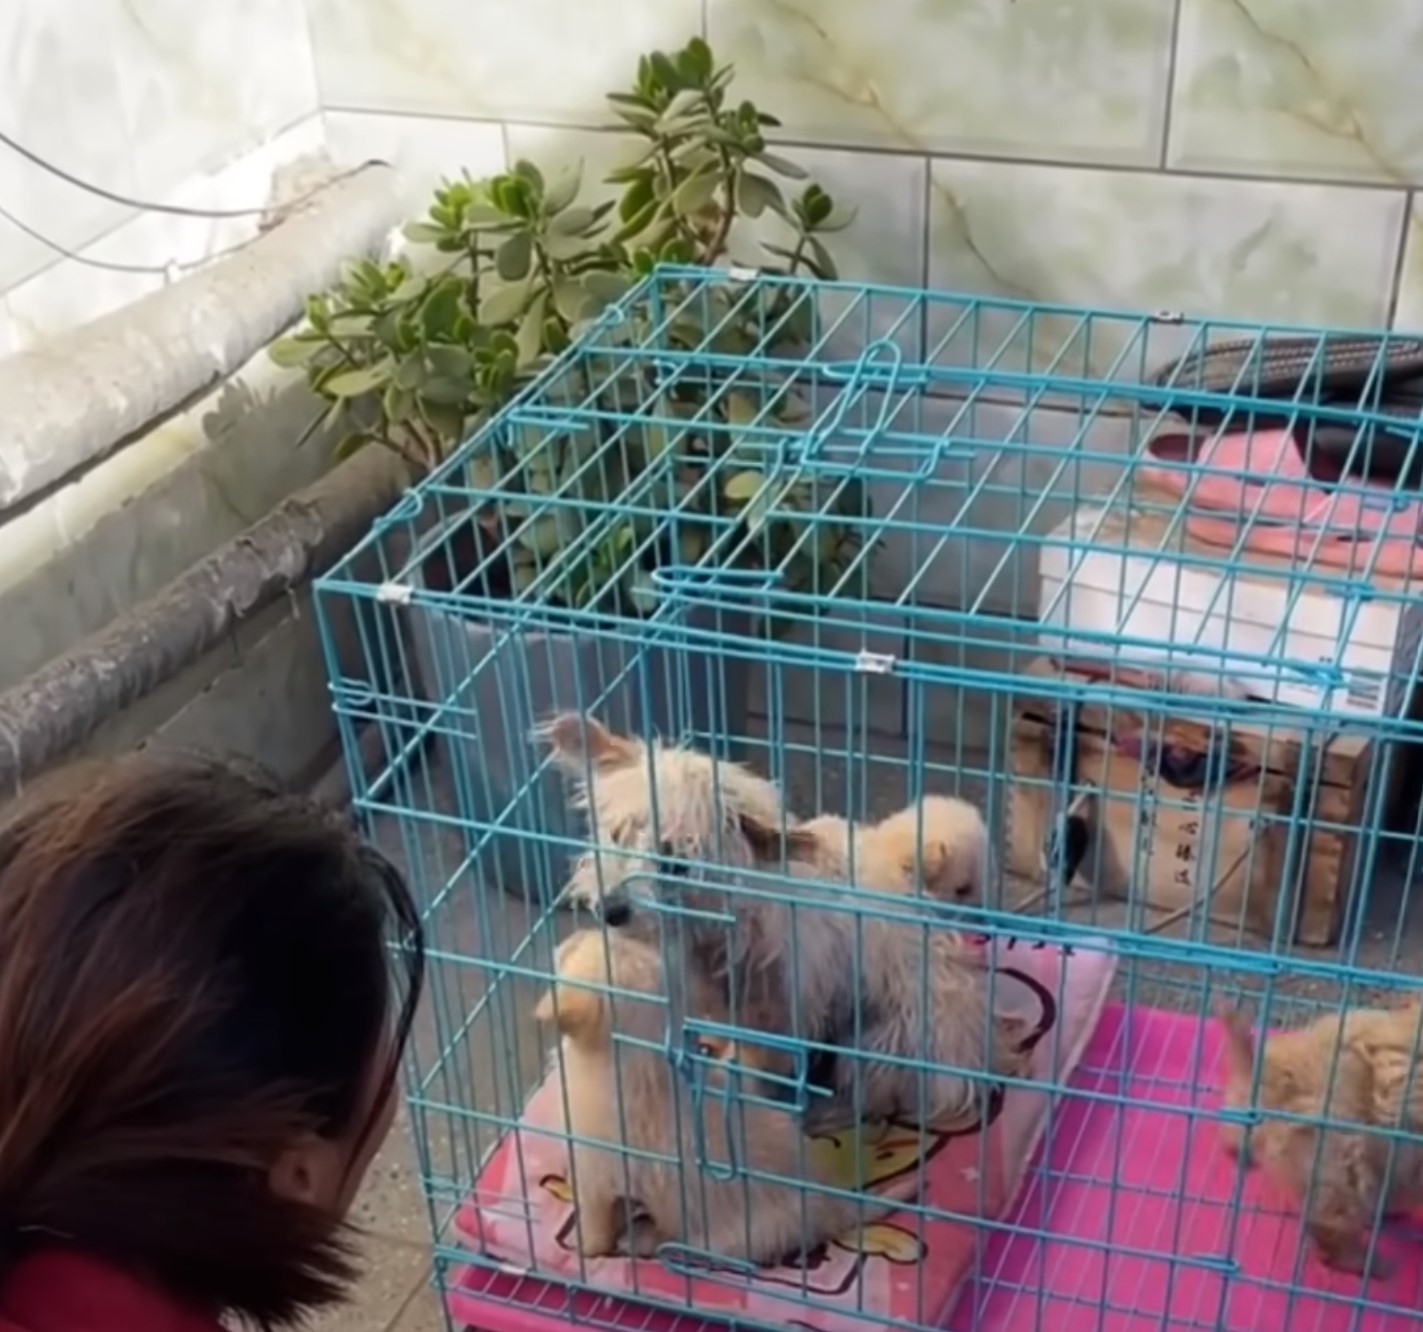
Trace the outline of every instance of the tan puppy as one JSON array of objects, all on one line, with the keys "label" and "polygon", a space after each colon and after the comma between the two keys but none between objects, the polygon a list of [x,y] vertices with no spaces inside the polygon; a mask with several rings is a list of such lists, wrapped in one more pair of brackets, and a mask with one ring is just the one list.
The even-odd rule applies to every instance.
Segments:
[{"label": "tan puppy", "polygon": [[[563,1079],[581,1249],[589,1257],[624,1251],[650,1257],[662,1243],[677,1242],[733,1259],[768,1265],[808,1253],[827,1240],[844,1237],[893,1210],[880,1197],[853,1199],[820,1192],[829,1181],[818,1179],[794,1115],[735,1097],[737,1073],[714,1074],[699,1106],[660,1048],[670,1019],[659,947],[630,935],[590,930],[576,933],[561,945],[556,958],[557,984],[539,1000],[535,1016],[557,1025],[562,1034],[557,1070]],[[694,1015],[725,1022],[725,1010],[713,986],[689,976],[683,1002]],[[756,1066],[756,1051],[721,1048],[713,1053]],[[887,1196],[910,1197],[916,1180],[909,1175]],[[767,1182],[766,1175],[807,1181],[801,1185]],[[699,1146],[705,1162],[716,1174],[697,1168]],[[729,1166],[737,1169],[734,1178],[718,1177]]]},{"label": "tan puppy", "polygon": [[[895,895],[867,913],[861,895],[847,890],[848,863],[834,846],[786,817],[777,787],[743,767],[693,750],[614,735],[593,719],[564,713],[543,731],[559,764],[579,782],[576,803],[590,812],[594,843],[573,874],[566,892],[612,925],[648,936],[659,920],[687,947],[687,967],[717,981],[737,1023],[804,1041],[829,1069],[819,1081],[831,1094],[813,1099],[805,1117],[810,1132],[825,1132],[860,1121],[899,1120],[933,1127],[956,1126],[979,1110],[987,1076],[1016,1073],[1021,1061],[1008,1028],[990,1019],[983,961],[950,931],[926,926],[913,904]],[[783,884],[794,880],[795,902]]]},{"label": "tan puppy", "polygon": [[[1233,1123],[1220,1126],[1227,1149],[1257,1163],[1306,1204],[1305,1227],[1324,1264],[1340,1270],[1363,1272],[1380,1195],[1386,1188],[1385,1214],[1423,1205],[1423,1144],[1381,1135],[1271,1118],[1269,1110],[1376,1128],[1400,1128],[1423,1134],[1423,1069],[1417,1068],[1420,1001],[1398,1009],[1363,1009],[1323,1016],[1304,1028],[1268,1036],[1264,1043],[1257,1105],[1264,1117],[1250,1132]],[[1239,1012],[1221,1014],[1225,1032],[1225,1105],[1236,1109],[1250,1105],[1255,1040],[1248,1022]],[[1382,1276],[1388,1268],[1376,1253],[1372,1270]]]},{"label": "tan puppy", "polygon": [[853,881],[860,887],[915,896],[922,885],[923,895],[943,901],[982,901],[988,885],[989,853],[987,830],[981,814],[972,804],[953,797],[930,795],[874,824],[853,824],[840,816],[824,815],[800,823],[798,828],[811,833],[848,864],[853,836]]}]

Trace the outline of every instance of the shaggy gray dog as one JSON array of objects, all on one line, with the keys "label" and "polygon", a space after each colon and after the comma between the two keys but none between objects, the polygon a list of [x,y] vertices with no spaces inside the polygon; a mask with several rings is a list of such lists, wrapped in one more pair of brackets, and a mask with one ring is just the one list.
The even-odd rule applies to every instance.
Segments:
[{"label": "shaggy gray dog", "polygon": [[[1017,1024],[990,1016],[986,973],[956,935],[910,918],[915,904],[902,894],[860,894],[849,889],[845,842],[787,823],[777,787],[742,767],[693,750],[615,735],[591,717],[563,713],[542,729],[559,766],[579,783],[576,803],[591,816],[592,847],[577,866],[566,892],[609,924],[642,932],[665,914],[664,928],[686,943],[689,964],[725,985],[733,1023],[796,1039],[832,1056],[829,1095],[812,1096],[806,1115],[807,1130],[822,1134],[858,1121],[895,1119],[943,1130],[977,1116],[982,1075],[1018,1074],[1023,1066]],[[793,1058],[785,1051],[772,1065],[783,1086],[792,1081]],[[748,870],[784,877],[759,879]],[[864,914],[864,905],[889,915]]]}]

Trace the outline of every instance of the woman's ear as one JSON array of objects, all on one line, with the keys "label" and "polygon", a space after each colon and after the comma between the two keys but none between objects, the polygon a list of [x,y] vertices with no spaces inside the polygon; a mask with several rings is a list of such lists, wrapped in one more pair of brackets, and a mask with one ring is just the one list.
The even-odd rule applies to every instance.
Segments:
[{"label": "woman's ear", "polygon": [[268,1186],[273,1194],[285,1200],[306,1204],[324,1211],[334,1211],[338,1209],[347,1177],[347,1164],[342,1144],[312,1133],[303,1135],[298,1141],[282,1151],[269,1169]]}]

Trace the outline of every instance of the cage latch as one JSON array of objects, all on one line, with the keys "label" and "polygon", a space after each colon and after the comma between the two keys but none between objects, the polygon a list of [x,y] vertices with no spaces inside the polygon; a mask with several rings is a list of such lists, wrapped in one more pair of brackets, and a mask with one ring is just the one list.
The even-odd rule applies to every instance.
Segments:
[{"label": "cage latch", "polygon": [[[809,1054],[803,1042],[758,1030],[752,1039],[756,1050],[788,1056],[789,1072],[747,1062],[745,1055],[751,1046],[745,1029],[687,1016],[682,1023],[680,1042],[668,1033],[666,1056],[690,1088],[694,1153],[698,1167],[713,1179],[733,1179],[743,1170],[738,1105],[759,1106],[794,1115],[803,1114],[811,1093],[829,1094],[809,1083]],[[723,1143],[709,1142],[708,1105],[714,1098],[721,1111]]]}]

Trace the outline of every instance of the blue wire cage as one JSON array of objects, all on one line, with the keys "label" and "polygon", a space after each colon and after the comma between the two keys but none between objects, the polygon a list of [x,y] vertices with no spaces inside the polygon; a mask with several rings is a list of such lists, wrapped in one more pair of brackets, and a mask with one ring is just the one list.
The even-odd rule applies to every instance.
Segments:
[{"label": "blue wire cage", "polygon": [[[1420,347],[1406,338],[1107,312],[731,271],[662,268],[605,311],[537,381],[395,506],[316,590],[331,687],[358,812],[407,865],[429,931],[431,991],[409,1061],[408,1104],[452,1318],[512,1330],[542,1318],[623,1328],[679,1324],[1115,1329],[1401,1328],[1423,1305],[1423,1263],[1406,1263],[1411,1237],[1382,1219],[1422,1143],[1423,1115],[1367,1124],[1331,1090],[1350,1076],[1338,1017],[1372,1005],[1411,1011],[1423,949],[1409,890],[1417,878],[1419,806],[1411,779],[1423,604],[1416,594],[1418,406],[1400,408]],[[979,809],[991,852],[971,881],[934,889],[928,815],[911,814],[904,894],[887,904],[850,837],[835,893],[767,866],[728,891],[720,922],[760,897],[976,938],[1001,957],[1036,952],[1086,959],[1108,995],[1073,996],[1065,965],[1037,976],[1049,1052],[1007,1077],[964,1066],[985,1107],[1011,1097],[1035,1118],[1006,1174],[980,1132],[962,1174],[974,1196],[943,1197],[923,1150],[911,1154],[918,1185],[895,1222],[915,1243],[878,1297],[862,1244],[854,1284],[831,1290],[815,1277],[823,1252],[765,1279],[690,1232],[624,1271],[580,1256],[574,1220],[547,1262],[533,1197],[560,1195],[540,1163],[571,1123],[531,1124],[534,1089],[558,1083],[561,1046],[533,1010],[555,977],[555,946],[579,925],[562,891],[593,845],[600,893],[628,839],[584,816],[538,727],[563,711],[744,765],[777,783],[786,825],[828,814],[870,823],[937,793]],[[751,1152],[706,1141],[742,1113],[795,1115],[816,1097],[816,1044],[687,1007],[682,912],[663,879],[717,875],[711,855],[635,874],[638,919],[653,919],[665,983],[654,1038],[622,1030],[612,1003],[612,1049],[665,1061],[671,1114],[689,1117],[662,1160],[688,1197],[708,1181],[752,1183]],[[1317,1097],[1272,1102],[1259,1040],[1247,1040],[1241,1097],[1223,1109],[1222,1004],[1265,1030],[1319,1022]],[[1386,1176],[1358,1202],[1358,1263],[1393,1257],[1393,1276],[1328,1271],[1300,1218],[1326,1209],[1330,1159],[1347,1140]],[[1294,1185],[1268,1184],[1224,1138],[1265,1128],[1297,1164]],[[784,1056],[784,1075],[757,1082],[737,1060],[760,1039]],[[1400,1017],[1395,1064],[1410,1103],[1418,1033]],[[848,1198],[864,1183],[869,1138],[854,1140]],[[781,1181],[805,1185],[805,1145]],[[590,989],[635,998],[609,974]]]}]

